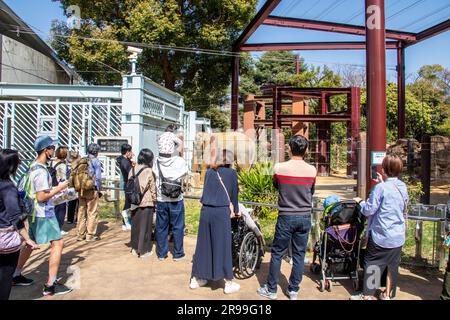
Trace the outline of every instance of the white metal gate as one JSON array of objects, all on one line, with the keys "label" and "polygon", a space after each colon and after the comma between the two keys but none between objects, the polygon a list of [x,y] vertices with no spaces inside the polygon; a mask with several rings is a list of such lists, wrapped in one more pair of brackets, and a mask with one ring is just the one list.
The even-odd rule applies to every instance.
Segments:
[{"label": "white metal gate", "polygon": [[[21,175],[30,162],[36,157],[33,147],[35,138],[40,135],[47,135],[60,139],[60,145],[68,146],[70,150],[75,150],[85,155],[87,145],[93,142],[95,136],[121,136],[121,114],[122,107],[121,103],[101,102],[70,102],[50,101],[13,101],[0,101],[0,143],[0,147],[18,149],[22,162],[18,174]],[[104,174],[109,177],[115,170],[115,165],[106,159],[101,159],[104,163]]]}]

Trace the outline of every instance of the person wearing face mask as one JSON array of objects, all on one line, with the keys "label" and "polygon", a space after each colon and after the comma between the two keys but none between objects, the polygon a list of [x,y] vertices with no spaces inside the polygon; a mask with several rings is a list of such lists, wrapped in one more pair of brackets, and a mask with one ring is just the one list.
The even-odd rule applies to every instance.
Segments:
[{"label": "person wearing face mask", "polygon": [[[47,164],[54,155],[55,149],[55,145],[58,144],[58,140],[54,140],[48,136],[39,136],[35,141],[34,148],[37,153],[37,158],[29,167],[29,171],[31,182],[31,188],[30,193],[34,195],[36,202],[35,208],[36,212],[35,217],[29,217],[29,234],[31,239],[39,245],[50,243],[49,268],[47,282],[43,285],[43,296],[62,295],[73,290],[61,284],[57,280],[57,275],[64,244],[61,237],[61,233],[58,221],[55,215],[55,207],[53,204],[53,198],[59,193],[67,188],[68,182],[62,182],[57,186],[52,188],[52,178],[47,168]],[[20,254],[19,261],[13,277],[13,285],[20,286],[25,286],[33,284],[33,280],[27,278],[22,275],[22,270],[24,266],[31,254],[32,249],[28,246],[23,248]]]}]

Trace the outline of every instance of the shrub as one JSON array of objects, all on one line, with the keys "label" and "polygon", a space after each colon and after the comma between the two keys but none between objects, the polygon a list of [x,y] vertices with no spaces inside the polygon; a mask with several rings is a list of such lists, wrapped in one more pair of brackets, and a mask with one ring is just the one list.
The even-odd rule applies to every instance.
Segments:
[{"label": "shrub", "polygon": [[[259,163],[249,169],[240,170],[238,177],[241,190],[240,191],[240,199],[244,201],[260,202],[265,203],[276,204],[278,195],[275,187],[274,187],[272,178],[273,172],[273,165],[270,161],[265,163]],[[269,216],[273,212],[277,210],[270,207],[265,207],[257,206],[254,211],[255,216],[262,218]]]}]

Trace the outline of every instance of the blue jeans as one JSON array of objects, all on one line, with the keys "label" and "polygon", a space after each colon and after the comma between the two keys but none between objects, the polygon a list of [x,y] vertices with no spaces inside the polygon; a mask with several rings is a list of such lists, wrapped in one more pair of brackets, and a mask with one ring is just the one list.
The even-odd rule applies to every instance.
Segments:
[{"label": "blue jeans", "polygon": [[156,249],[157,256],[164,259],[167,255],[169,250],[168,237],[169,223],[172,229],[174,246],[173,249],[173,258],[180,258],[185,255],[183,245],[185,221],[185,209],[183,200],[176,202],[157,202],[156,219],[156,227],[155,236],[157,244]]},{"label": "blue jeans", "polygon": [[270,267],[267,282],[268,290],[273,293],[276,293],[282,259],[291,242],[292,245],[292,253],[293,265],[290,277],[288,290],[291,291],[298,292],[300,284],[302,280],[304,265],[304,258],[309,236],[309,232],[311,228],[311,219],[310,215],[296,215],[294,216],[284,215],[279,216],[277,221],[274,239],[272,246]]}]

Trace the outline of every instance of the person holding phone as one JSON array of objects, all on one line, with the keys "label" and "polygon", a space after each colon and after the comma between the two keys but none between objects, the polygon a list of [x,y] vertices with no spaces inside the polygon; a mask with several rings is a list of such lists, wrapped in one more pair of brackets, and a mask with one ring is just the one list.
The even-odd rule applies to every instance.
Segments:
[{"label": "person holding phone", "polygon": [[208,281],[215,281],[225,279],[224,293],[229,294],[239,291],[240,285],[232,281],[234,277],[233,275],[232,258],[231,218],[235,216],[239,216],[238,193],[238,179],[236,171],[230,167],[234,160],[234,154],[228,150],[223,150],[222,157],[219,156],[215,164],[207,171],[205,176],[204,191],[201,200],[202,206],[200,217],[199,228],[191,275],[190,288],[193,289],[206,285]]},{"label": "person holding phone", "polygon": [[368,218],[367,234],[368,238],[366,253],[364,257],[364,275],[363,292],[357,295],[351,296],[350,300],[372,300],[375,292],[380,286],[382,274],[387,270],[386,290],[379,293],[379,300],[389,300],[395,297],[396,291],[396,285],[402,248],[405,241],[405,232],[406,232],[404,215],[406,211],[409,198],[406,184],[398,179],[403,169],[403,162],[399,156],[394,154],[389,154],[383,159],[382,166],[382,174],[378,173],[376,179],[377,185],[373,188],[367,201],[364,201],[360,198],[354,198],[354,200],[360,203],[362,214]]}]

